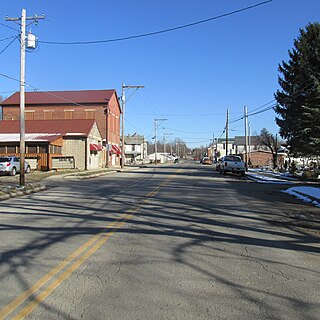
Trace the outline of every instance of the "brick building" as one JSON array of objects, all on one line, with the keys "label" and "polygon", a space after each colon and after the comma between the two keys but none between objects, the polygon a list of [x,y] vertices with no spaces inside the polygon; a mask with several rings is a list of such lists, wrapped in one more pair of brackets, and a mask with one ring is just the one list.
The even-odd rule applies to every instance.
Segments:
[{"label": "brick building", "polygon": [[[120,164],[120,121],[121,109],[116,91],[112,90],[93,90],[71,91],[26,92],[25,101],[25,121],[40,120],[60,120],[65,119],[72,120],[88,119],[95,120],[102,137],[102,141],[104,146],[108,145],[109,155],[109,165],[116,166]],[[19,107],[20,101],[19,91],[12,95],[0,103],[2,110],[2,121],[19,120],[20,116],[20,111]],[[103,149],[104,153],[106,153],[106,148]]]}]

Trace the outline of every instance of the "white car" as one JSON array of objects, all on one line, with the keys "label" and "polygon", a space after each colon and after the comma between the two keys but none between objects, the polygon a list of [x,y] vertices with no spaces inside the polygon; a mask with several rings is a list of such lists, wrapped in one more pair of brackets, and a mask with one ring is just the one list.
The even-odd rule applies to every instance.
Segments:
[{"label": "white car", "polygon": [[[0,173],[8,174],[12,176],[13,176],[20,172],[20,158],[15,156],[1,156],[0,159]],[[31,172],[31,168],[28,162],[26,160],[25,163],[25,173],[29,173]]]}]

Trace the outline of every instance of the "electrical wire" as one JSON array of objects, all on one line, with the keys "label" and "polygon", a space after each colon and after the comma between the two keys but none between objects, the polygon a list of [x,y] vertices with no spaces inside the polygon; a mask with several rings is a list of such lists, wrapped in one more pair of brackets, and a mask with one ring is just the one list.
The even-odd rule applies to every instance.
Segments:
[{"label": "electrical wire", "polygon": [[0,42],[12,39],[12,38],[16,38],[18,36],[10,36],[12,37],[8,37],[6,38],[0,39]]},{"label": "electrical wire", "polygon": [[38,41],[46,44],[63,45],[82,45],[97,44],[113,42],[117,42],[121,41],[134,39],[151,36],[176,31],[182,29],[192,27],[201,24],[229,16],[239,13],[264,5],[273,1],[274,0],[268,0],[249,6],[220,15],[212,17],[202,20],[187,24],[179,26],[161,30],[147,33],[129,36],[118,38],[104,40],[82,41],[69,42],[47,41]]},{"label": "electrical wire", "polygon": [[[275,103],[270,106],[267,106],[271,103],[275,102],[276,101],[275,99],[266,103],[261,106],[254,109],[250,112],[247,115],[247,117],[253,116],[258,114],[263,113],[275,108],[277,105],[277,103]],[[302,94],[307,92],[316,86],[313,85],[312,87],[308,87],[313,83],[309,80],[305,80],[307,81],[302,82],[302,84],[306,84],[300,91],[291,97],[284,100],[285,103],[292,101],[296,98]],[[235,120],[231,121],[230,120],[230,124],[237,122],[244,119],[244,114],[243,116]],[[255,110],[259,110],[259,111],[254,112]],[[259,109],[263,108],[264,109],[260,110]]]},{"label": "electrical wire", "polygon": [[[45,93],[52,96],[60,99],[67,102],[77,106],[84,107],[84,105],[78,103],[53,93],[49,91],[42,90],[33,86],[33,85],[26,83],[25,84],[25,85],[33,89],[37,92],[40,92]],[[0,76],[4,77],[11,80],[16,81],[20,83],[20,80],[10,76],[6,75],[2,73],[0,73]]]},{"label": "electrical wire", "polygon": [[14,28],[5,24],[0,22],[0,25],[4,27],[8,28],[15,31],[20,32],[20,30]]},{"label": "electrical wire", "polygon": [[0,53],[0,56],[4,51],[5,53],[5,51],[17,38],[17,36],[15,37],[14,38]]}]

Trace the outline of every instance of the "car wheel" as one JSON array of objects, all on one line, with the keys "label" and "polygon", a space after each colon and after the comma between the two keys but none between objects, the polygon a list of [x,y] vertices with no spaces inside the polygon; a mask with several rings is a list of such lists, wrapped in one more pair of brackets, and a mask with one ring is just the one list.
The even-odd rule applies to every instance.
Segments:
[{"label": "car wheel", "polygon": [[31,170],[30,166],[27,166],[26,171],[25,171],[28,175],[31,171]]},{"label": "car wheel", "polygon": [[10,174],[11,176],[15,176],[17,172],[15,167],[14,166],[11,170]]}]

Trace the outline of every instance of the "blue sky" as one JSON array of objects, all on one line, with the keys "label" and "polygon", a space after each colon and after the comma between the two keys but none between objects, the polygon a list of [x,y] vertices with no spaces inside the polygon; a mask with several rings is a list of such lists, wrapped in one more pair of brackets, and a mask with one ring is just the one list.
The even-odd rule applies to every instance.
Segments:
[{"label": "blue sky", "polygon": [[[320,0],[274,0],[256,8],[177,31],[131,40],[88,45],[57,45],[40,43],[36,51],[26,53],[26,82],[36,88],[44,90],[116,89],[121,96],[121,84],[132,85],[145,85],[144,89],[135,92],[131,89],[126,90],[127,97],[134,93],[126,102],[125,134],[140,133],[148,139],[153,137],[154,118],[167,118],[159,127],[158,134],[160,139],[167,132],[169,139],[181,138],[191,147],[209,144],[212,137],[220,137],[225,125],[227,107],[230,113],[230,137],[244,134],[243,120],[233,122],[242,116],[244,104],[251,111],[273,100],[273,94],[277,89],[278,63],[288,60],[288,50],[293,48],[293,40],[299,35],[299,28],[303,28],[310,22],[319,22]],[[0,23],[19,29],[14,23],[5,21],[6,16],[21,17],[21,9],[25,7],[28,16],[45,14],[46,19],[28,28],[42,41],[72,42],[77,41],[106,40],[157,31],[191,23],[235,11],[258,3],[263,0],[160,0],[125,0],[121,1],[95,0],[51,0],[1,0],[1,12]],[[0,73],[19,79],[19,42],[15,41],[0,56]],[[251,132],[259,133],[263,127],[274,133],[278,131],[273,110],[249,117]],[[19,90],[19,83],[0,76],[0,95],[5,97]],[[17,32],[0,24],[0,39],[16,35]],[[10,41],[0,41],[0,53]]]}]

